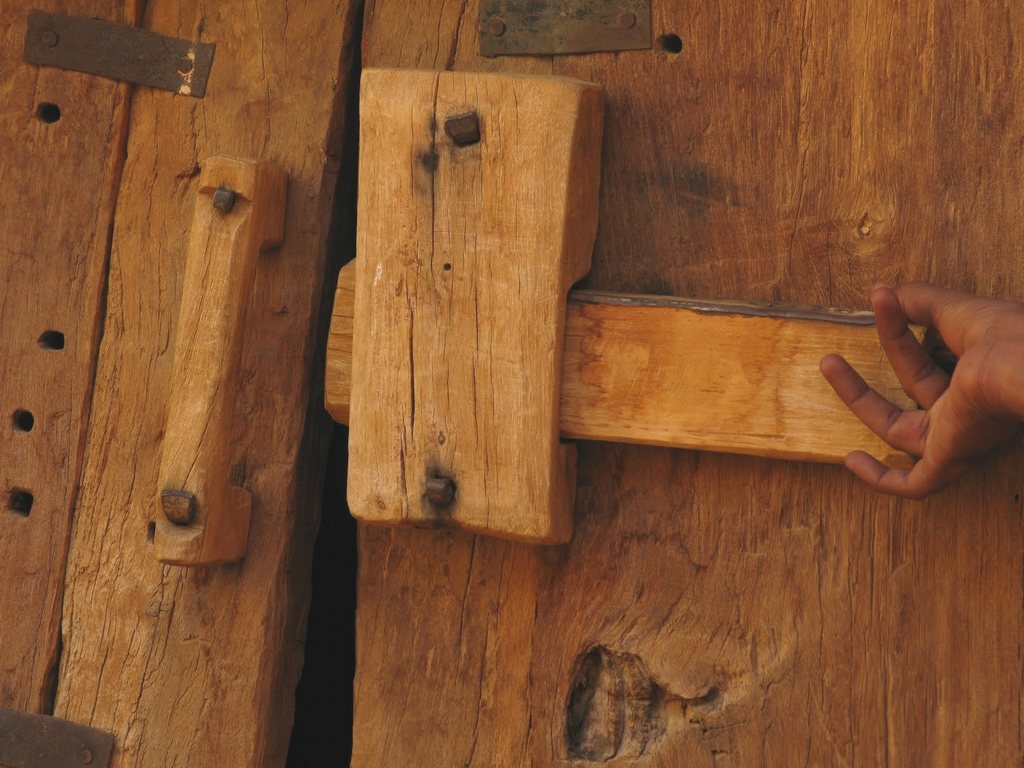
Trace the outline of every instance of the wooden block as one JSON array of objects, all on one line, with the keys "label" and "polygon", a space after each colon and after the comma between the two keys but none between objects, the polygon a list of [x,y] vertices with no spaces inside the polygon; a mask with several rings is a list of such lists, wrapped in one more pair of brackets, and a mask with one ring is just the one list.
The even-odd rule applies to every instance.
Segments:
[{"label": "wooden block", "polygon": [[[595,235],[603,111],[602,93],[596,86],[566,79],[367,69],[362,80],[360,186],[355,295],[348,499],[355,516],[379,523],[446,524],[535,542],[561,542],[570,538],[576,449],[558,442],[558,416],[565,300],[569,287],[588,270]],[[444,496],[426,491],[430,479],[450,478],[456,490],[450,504],[431,502]]]},{"label": "wooden block", "polygon": [[[847,358],[873,387],[903,408],[916,407],[901,388],[880,347],[870,313],[797,309],[768,305],[699,301],[662,297],[573,290],[568,299],[561,393],[560,430],[564,438],[648,444],[817,462],[841,463],[849,450],[862,449],[891,465],[906,465],[909,457],[886,444],[865,427],[839,400],[817,370],[821,357],[834,351]],[[335,298],[327,369],[327,409],[338,422],[346,423],[350,392],[352,302],[355,262],[342,269]]]},{"label": "wooden block", "polygon": [[179,317],[167,425],[161,457],[155,536],[156,555],[162,562],[181,565],[204,565],[237,561],[245,555],[251,509],[250,493],[229,483],[231,442],[242,344],[248,306],[251,302],[257,258],[261,252],[281,242],[283,235],[287,176],[270,163],[245,162],[221,157],[208,159],[204,165],[195,206]]}]

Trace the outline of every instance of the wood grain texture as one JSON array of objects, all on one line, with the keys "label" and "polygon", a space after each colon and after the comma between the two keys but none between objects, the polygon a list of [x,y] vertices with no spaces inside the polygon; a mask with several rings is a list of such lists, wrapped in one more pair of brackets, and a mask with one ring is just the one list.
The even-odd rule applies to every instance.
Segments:
[{"label": "wood grain texture", "polygon": [[[190,2],[149,5],[143,26],[156,32],[218,43],[207,94],[201,100],[142,89],[134,91],[127,153],[114,230],[106,318],[83,479],[72,537],[63,618],[64,643],[55,713],[116,734],[115,766],[280,766],[285,761],[302,650],[309,585],[309,558],[318,517],[322,467],[320,401],[315,370],[327,242],[357,18],[350,3],[212,5]],[[243,341],[231,453],[232,481],[249,489],[254,500],[247,557],[240,565],[188,569],[160,564],[146,528],[154,506],[167,413],[190,229],[204,159],[216,155],[270,161],[289,175],[284,246],[259,260],[250,307],[250,332]]]},{"label": "wood grain texture", "polygon": [[901,389],[882,352],[874,327],[821,320],[702,312],[651,301],[649,306],[600,301],[574,302],[566,330],[561,419],[562,434],[570,438],[647,444],[796,460],[840,463],[852,448],[864,450],[887,463],[905,465],[907,456],[884,443],[843,405],[819,372],[819,360],[830,352],[842,354],[877,390],[906,409],[917,407]]},{"label": "wood grain texture", "polygon": [[356,264],[354,259],[341,268],[335,290],[327,346],[325,369],[325,407],[335,421],[341,424],[348,424],[350,415],[352,344],[354,319]]},{"label": "wood grain texture", "polygon": [[[689,301],[664,297],[572,291],[568,298],[558,427],[564,438],[645,444],[840,464],[851,448],[862,449],[894,466],[907,464],[907,456],[881,441],[841,403],[817,370],[824,354],[841,353],[879,393],[905,408],[917,407],[903,391],[882,352],[870,313],[787,312],[780,307]],[[336,291],[329,341],[326,380],[326,407],[338,423],[348,423],[351,386],[355,261],[342,270]]]},{"label": "wood grain texture", "polygon": [[[196,192],[175,343],[175,355],[153,515],[155,554],[161,562],[178,565],[208,565],[236,562],[245,556],[253,501],[249,491],[230,483],[231,444],[235,421],[241,349],[249,330],[247,322],[259,255],[282,243],[288,178],[273,164],[214,157],[204,161]],[[164,504],[169,496],[177,506],[183,492],[191,495],[186,524]],[[225,195],[220,208],[215,208],[215,194]]]},{"label": "wood grain texture", "polygon": [[[587,271],[595,237],[603,99],[596,86],[568,79],[367,69],[363,72],[360,111],[360,183],[353,341],[348,503],[359,519],[392,524],[443,524],[535,542],[560,543],[571,537],[576,448],[559,441],[558,416],[566,293]],[[472,113],[479,125],[479,139],[462,147],[448,135],[448,119]],[[441,504],[425,489],[430,477],[455,482],[454,499]]]},{"label": "wood grain texture", "polygon": [[[870,494],[840,468],[683,451],[590,443],[580,448],[575,537],[569,547],[540,549],[456,533],[361,527],[354,766],[389,766],[421,761],[470,766],[654,765],[1015,765],[1021,761],[1024,531],[1019,453],[926,502],[902,502]],[[369,5],[363,51],[369,65],[554,71],[599,83],[608,94],[599,235],[589,285],[612,291],[795,301],[863,308],[873,282],[926,278],[956,288],[1015,298],[1024,296],[1019,247],[1024,221],[1020,40],[1024,34],[1024,10],[1018,4],[933,0],[898,8],[871,0],[654,5],[654,34],[678,34],[683,49],[532,60],[480,60],[473,41],[478,4],[377,0]],[[405,18],[430,19],[428,34],[405,35]],[[639,723],[618,736],[610,722]]]},{"label": "wood grain texture", "polygon": [[[58,653],[60,615],[68,540],[89,411],[115,193],[121,169],[127,113],[126,88],[118,83],[30,65],[21,61],[28,14],[39,2],[4,2],[0,32],[0,200],[0,448],[0,707],[40,712],[51,708]],[[60,4],[64,12],[134,23],[134,3],[77,0]]]}]

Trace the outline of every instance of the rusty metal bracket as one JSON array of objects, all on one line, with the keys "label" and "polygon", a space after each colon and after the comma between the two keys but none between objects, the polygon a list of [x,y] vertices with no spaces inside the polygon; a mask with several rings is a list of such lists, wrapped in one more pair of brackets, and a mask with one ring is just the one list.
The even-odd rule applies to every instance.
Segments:
[{"label": "rusty metal bracket", "polygon": [[167,37],[141,29],[95,19],[31,11],[28,16],[28,25],[24,49],[24,60],[29,63],[85,73],[201,98],[205,93],[215,49],[215,44],[194,42]]},{"label": "rusty metal bracket", "polygon": [[538,2],[534,0],[484,0],[481,5],[479,42],[481,54],[486,56],[544,54],[560,54],[645,49],[652,46],[650,0],[559,0],[552,2]]},{"label": "rusty metal bracket", "polygon": [[54,717],[0,709],[0,766],[10,768],[109,768],[114,746],[114,736],[110,733]]}]

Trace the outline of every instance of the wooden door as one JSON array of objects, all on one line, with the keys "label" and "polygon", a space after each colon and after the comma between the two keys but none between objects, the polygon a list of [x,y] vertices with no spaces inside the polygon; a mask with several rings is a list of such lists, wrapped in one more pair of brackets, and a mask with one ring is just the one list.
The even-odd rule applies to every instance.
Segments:
[{"label": "wooden door", "polygon": [[[0,193],[0,447],[0,687],[0,708],[36,711],[52,708],[59,647],[61,605],[71,520],[86,433],[107,264],[108,240],[125,138],[126,86],[108,80],[39,69],[21,61],[27,15],[37,4],[15,0],[4,4],[0,48],[0,168],[5,182]],[[131,23],[134,13],[129,3],[115,2],[67,2],[68,12]]]},{"label": "wooden door", "polygon": [[[103,2],[96,0],[57,3],[12,1],[0,10],[0,164],[6,184],[0,194],[0,521],[0,708],[47,714],[114,733],[113,766],[276,766],[286,762],[306,624],[312,546],[319,515],[328,423],[319,395],[331,270],[342,250],[329,247],[353,69],[360,5],[352,2],[301,4],[266,0],[245,4]],[[251,306],[240,346],[241,384],[232,393],[231,480],[252,492],[254,509],[243,562],[202,568],[163,564],[155,555],[152,529],[168,413],[189,241],[203,167],[213,155],[274,164],[289,176],[283,244],[258,262],[254,289],[237,300]],[[41,6],[48,11],[139,26],[156,34],[217,45],[208,87],[202,99],[22,61],[29,11]]]},{"label": "wooden door", "polygon": [[[1023,569],[1020,455],[1008,456],[926,503],[896,501],[868,491],[842,469],[668,449],[580,444],[575,538],[567,547],[539,548],[461,533],[360,527],[354,766],[690,765],[1009,765],[1021,763]],[[1019,241],[1024,233],[1024,110],[1020,106],[1024,12],[1018,4],[932,0],[900,6],[872,1],[653,3],[655,47],[648,51],[552,57],[482,58],[478,53],[478,4],[433,0],[370,0],[365,13],[363,65],[572,75],[604,86],[607,97],[599,235],[588,285],[604,289],[715,298],[768,299],[862,308],[874,282],[920,279],[993,296],[1024,297]]]}]

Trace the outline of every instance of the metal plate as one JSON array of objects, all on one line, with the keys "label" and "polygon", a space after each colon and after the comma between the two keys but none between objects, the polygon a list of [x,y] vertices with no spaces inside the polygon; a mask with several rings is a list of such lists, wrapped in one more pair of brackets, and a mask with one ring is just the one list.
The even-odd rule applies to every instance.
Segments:
[{"label": "metal plate", "polygon": [[110,733],[49,716],[31,714],[9,710],[0,710],[0,766],[11,768],[109,768],[114,745],[114,737]]},{"label": "metal plate", "polygon": [[28,18],[28,27],[24,50],[24,60],[30,63],[86,73],[197,97],[204,96],[216,45],[170,38],[137,28],[100,20],[30,11]]},{"label": "metal plate", "polygon": [[870,311],[861,311],[815,305],[805,305],[772,301],[710,300],[664,296],[606,292],[594,290],[571,291],[567,301],[578,304],[602,304],[632,307],[671,308],[688,310],[703,314],[782,318],[826,322],[859,326],[871,326],[875,324],[875,314]]},{"label": "metal plate", "polygon": [[643,49],[652,47],[650,0],[483,0],[480,13],[480,51],[482,55],[560,54]]}]

